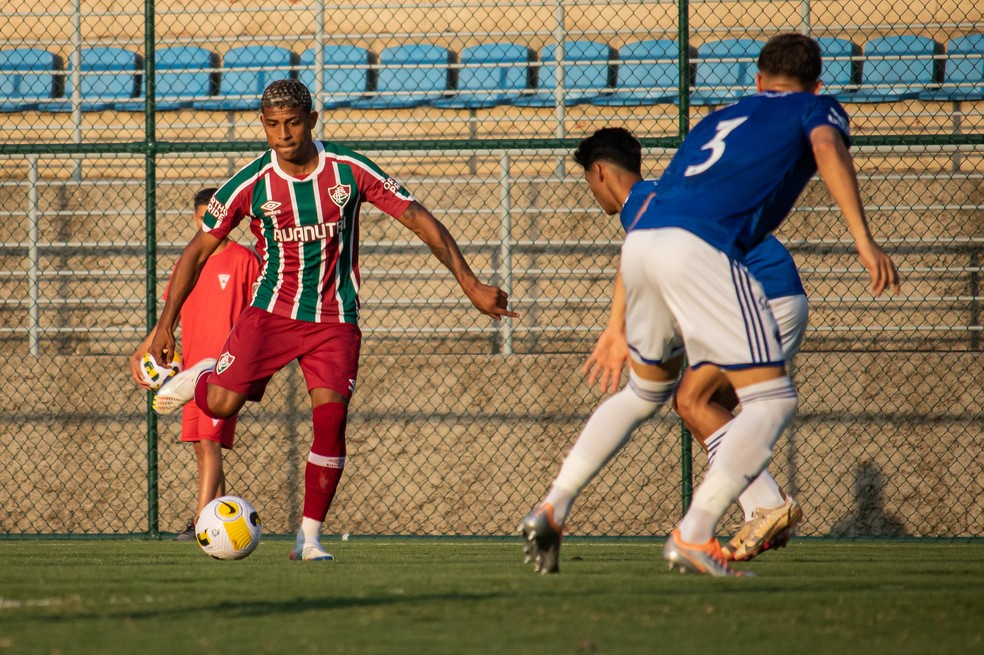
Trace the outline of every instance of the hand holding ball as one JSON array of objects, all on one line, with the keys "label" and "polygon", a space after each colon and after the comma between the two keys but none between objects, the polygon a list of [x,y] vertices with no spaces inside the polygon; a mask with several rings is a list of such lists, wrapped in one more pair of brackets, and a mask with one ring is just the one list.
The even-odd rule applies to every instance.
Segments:
[{"label": "hand holding ball", "polygon": [[144,381],[149,385],[152,390],[157,390],[169,379],[178,373],[182,368],[180,358],[177,358],[169,364],[163,366],[157,363],[155,359],[149,352],[142,357],[140,370]]}]

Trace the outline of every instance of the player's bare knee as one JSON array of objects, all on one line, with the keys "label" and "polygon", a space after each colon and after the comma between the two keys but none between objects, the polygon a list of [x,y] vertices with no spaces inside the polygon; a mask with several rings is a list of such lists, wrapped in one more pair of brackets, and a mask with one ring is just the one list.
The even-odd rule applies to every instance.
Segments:
[{"label": "player's bare knee", "polygon": [[219,442],[203,439],[196,443],[196,447],[200,448],[201,453],[214,456],[220,454],[221,450],[221,446]]},{"label": "player's bare knee", "polygon": [[209,413],[215,418],[225,419],[235,416],[242,407],[245,402],[245,396],[230,391],[221,387],[209,384],[207,399]]},{"label": "player's bare knee", "polygon": [[692,424],[694,419],[697,414],[701,399],[700,394],[694,392],[694,388],[690,385],[682,384],[676,389],[672,400],[674,409],[681,418],[685,424]]}]

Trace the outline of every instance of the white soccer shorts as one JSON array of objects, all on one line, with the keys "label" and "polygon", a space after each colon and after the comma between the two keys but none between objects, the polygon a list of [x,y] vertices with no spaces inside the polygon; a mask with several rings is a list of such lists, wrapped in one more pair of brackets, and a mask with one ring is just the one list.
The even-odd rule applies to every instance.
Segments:
[{"label": "white soccer shorts", "polygon": [[711,363],[727,370],[784,364],[779,330],[761,286],[744,266],[690,232],[676,228],[634,230],[628,234],[622,247],[621,268],[627,303],[627,337],[632,358],[649,365],[666,363],[686,350],[689,367]]},{"label": "white soccer shorts", "polygon": [[786,362],[790,361],[799,350],[808,324],[808,303],[806,295],[800,295],[786,296],[769,300],[769,304],[780,331],[783,355]]}]

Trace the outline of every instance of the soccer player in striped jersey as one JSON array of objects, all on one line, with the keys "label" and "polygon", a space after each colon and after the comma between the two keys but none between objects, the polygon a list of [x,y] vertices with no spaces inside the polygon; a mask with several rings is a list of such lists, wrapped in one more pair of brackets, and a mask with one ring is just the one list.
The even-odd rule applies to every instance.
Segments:
[{"label": "soccer player in striped jersey", "polygon": [[202,229],[188,244],[175,268],[169,295],[148,352],[160,362],[174,349],[173,329],[180,307],[193,287],[208,256],[231,229],[247,218],[263,263],[259,284],[251,304],[236,323],[217,360],[184,370],[161,387],[153,401],[158,414],[170,413],[193,398],[204,413],[217,418],[234,417],[247,400],[259,401],[273,374],[297,358],[306,381],[313,408],[313,442],[306,464],[303,514],[294,549],[289,556],[294,560],[332,560],[320,543],[320,533],[346,462],[345,431],[348,404],[356,383],[361,334],[358,324],[360,275],[358,260],[359,213],[363,202],[370,202],[411,230],[454,275],[466,296],[481,313],[496,319],[518,316],[508,309],[508,295],[499,288],[483,284],[471,270],[448,230],[398,183],[364,155],[334,143],[313,140],[312,132],[317,118],[309,90],[297,80],[278,80],[266,87],[261,100],[261,121],[270,149],[223,184],[210,203]]},{"label": "soccer player in striped jersey", "polygon": [[850,154],[847,115],[834,98],[820,95],[821,53],[816,41],[800,34],[783,34],[769,40],[758,57],[757,93],[708,115],[688,134],[658,182],[641,179],[638,142],[623,128],[604,128],[582,142],[575,154],[592,194],[608,215],[619,213],[625,233],[613,307],[624,293],[626,335],[632,359],[628,385],[598,406],[568,455],[548,495],[520,524],[527,556],[543,573],[556,570],[563,518],[577,491],[600,470],[630,436],[634,427],[671,399],[685,355],[691,367],[711,365],[723,369],[742,406],[716,451],[715,459],[685,515],[664,546],[663,555],[673,569],[715,576],[735,575],[714,535],[717,524],[728,508],[767,465],[775,442],[796,411],[797,395],[785,369],[778,327],[762,288],[742,262],[745,256],[783,221],[810,178],[818,171],[842,212],[876,296],[888,289],[898,290],[898,271],[870,234]]}]

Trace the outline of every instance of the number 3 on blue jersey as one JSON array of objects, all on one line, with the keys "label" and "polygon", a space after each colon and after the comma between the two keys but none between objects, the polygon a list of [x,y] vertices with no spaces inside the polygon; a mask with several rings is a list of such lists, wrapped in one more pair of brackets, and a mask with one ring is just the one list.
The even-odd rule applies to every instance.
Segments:
[{"label": "number 3 on blue jersey", "polygon": [[709,159],[701,164],[688,166],[685,171],[683,176],[688,177],[700,174],[706,171],[723,156],[725,149],[724,139],[735,129],[743,123],[748,120],[747,116],[722,121],[717,125],[714,137],[702,146],[700,150],[711,150],[711,155]]}]

